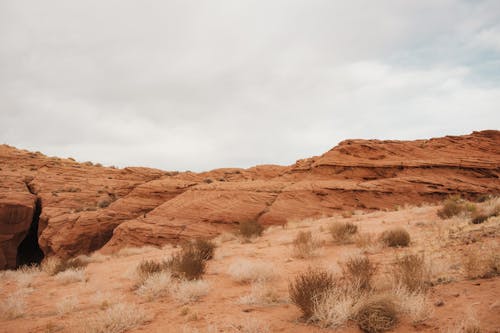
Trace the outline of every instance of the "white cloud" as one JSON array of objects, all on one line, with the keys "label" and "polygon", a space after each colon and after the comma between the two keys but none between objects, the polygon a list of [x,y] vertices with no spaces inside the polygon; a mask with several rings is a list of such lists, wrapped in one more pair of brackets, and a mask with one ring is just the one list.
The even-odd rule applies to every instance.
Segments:
[{"label": "white cloud", "polygon": [[249,166],[260,163],[290,164],[297,159],[322,153],[341,140],[352,137],[409,139],[450,134],[463,134],[473,130],[498,127],[500,118],[495,109],[499,100],[500,83],[490,74],[494,62],[482,60],[484,49],[490,50],[489,57],[499,57],[497,39],[500,14],[498,2],[449,0],[433,1],[316,1],[219,1],[211,2],[179,1],[105,1],[68,2],[63,0],[44,2],[21,0],[0,2],[0,141],[57,155],[120,165],[143,165],[163,168],[201,170],[226,166]]}]

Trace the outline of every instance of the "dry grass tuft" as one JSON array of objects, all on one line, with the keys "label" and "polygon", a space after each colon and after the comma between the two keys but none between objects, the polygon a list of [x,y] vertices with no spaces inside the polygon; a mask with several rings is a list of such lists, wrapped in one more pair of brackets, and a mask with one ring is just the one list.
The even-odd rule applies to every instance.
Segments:
[{"label": "dry grass tuft", "polygon": [[240,297],[238,303],[248,305],[257,305],[255,304],[264,305],[275,304],[280,302],[281,300],[280,296],[277,292],[275,288],[267,283],[263,282],[256,282],[251,284],[251,290],[250,294]]},{"label": "dry grass tuft", "polygon": [[183,248],[180,252],[176,254],[169,260],[165,264],[166,269],[170,269],[174,277],[190,280],[195,280],[201,278],[205,271],[206,266],[206,262],[199,253],[196,248],[190,246]]},{"label": "dry grass tuft", "polygon": [[184,244],[185,251],[190,251],[197,254],[202,260],[209,260],[213,259],[214,253],[216,246],[216,245],[213,241],[204,239],[196,239],[196,240],[185,245]]},{"label": "dry grass tuft", "polygon": [[388,247],[405,247],[409,246],[411,240],[409,233],[405,229],[400,227],[397,227],[392,229],[384,231],[380,237],[381,241]]},{"label": "dry grass tuft", "polygon": [[459,195],[451,196],[443,202],[443,206],[437,212],[438,217],[442,219],[446,219],[466,213],[475,213],[477,209],[476,205],[465,200],[461,199]]},{"label": "dry grass tuft", "polygon": [[67,269],[57,274],[55,277],[60,283],[64,285],[76,282],[82,282],[86,280],[85,272],[84,269]]},{"label": "dry grass tuft", "polygon": [[302,311],[303,317],[305,319],[310,319],[314,313],[315,305],[316,302],[337,285],[337,282],[331,273],[325,271],[308,269],[309,270],[297,276],[289,285],[289,293],[291,301]]},{"label": "dry grass tuft", "polygon": [[161,272],[165,269],[165,265],[162,263],[157,262],[153,260],[142,260],[139,264],[136,269],[136,280],[137,278],[136,287],[137,287],[141,286],[145,281],[153,275],[157,274]]},{"label": "dry grass tuft", "polygon": [[359,309],[355,317],[355,320],[362,331],[369,333],[375,333],[387,331],[395,327],[398,321],[398,316],[395,302],[391,297],[381,295],[383,296],[375,296],[367,300],[359,305]]},{"label": "dry grass tuft", "polygon": [[43,260],[41,264],[41,270],[48,274],[48,275],[53,276],[58,274],[67,270],[76,270],[85,268],[89,262],[82,257],[78,257],[70,259],[65,260],[55,257],[48,257]]},{"label": "dry grass tuft", "polygon": [[0,301],[0,318],[9,320],[21,317],[25,315],[26,311],[25,294],[22,292],[17,292],[8,296]]},{"label": "dry grass tuft", "polygon": [[341,244],[347,244],[352,242],[355,234],[357,233],[358,229],[356,225],[350,222],[335,222],[330,226],[329,230],[334,242]]},{"label": "dry grass tuft", "polygon": [[364,256],[350,257],[346,262],[341,265],[343,271],[343,275],[346,281],[348,281],[363,291],[368,291],[372,290],[372,281],[377,269],[376,265],[370,261],[368,257]]},{"label": "dry grass tuft", "polygon": [[407,289],[400,286],[392,290],[392,293],[397,301],[398,308],[400,312],[410,317],[414,325],[422,323],[430,317],[433,311],[433,307],[429,302],[425,293],[421,292],[411,292]]},{"label": "dry grass tuft", "polygon": [[80,333],[121,333],[139,326],[147,321],[148,319],[144,310],[134,305],[126,303],[118,303],[111,306],[104,311],[95,316],[94,318],[82,320],[80,324]]},{"label": "dry grass tuft", "polygon": [[412,254],[408,254],[401,257],[397,257],[392,266],[392,275],[394,279],[394,284],[403,288],[412,293],[417,293],[424,292],[429,287],[430,271],[423,255]]},{"label": "dry grass tuft", "polygon": [[173,287],[173,283],[171,275],[167,272],[155,272],[149,274],[142,282],[139,286],[136,292],[138,294],[145,297],[150,301],[155,299],[166,295],[170,293]]},{"label": "dry grass tuft", "polygon": [[204,296],[208,294],[210,287],[207,281],[198,280],[188,281],[184,280],[179,282],[174,291],[173,295],[178,302],[186,303],[193,302]]},{"label": "dry grass tuft", "polygon": [[74,296],[70,296],[65,298],[56,304],[56,311],[58,315],[63,315],[67,313],[73,312],[77,307],[78,303],[78,299]]},{"label": "dry grass tuft", "polygon": [[245,238],[246,239],[248,239],[261,236],[264,230],[264,227],[256,221],[254,220],[247,220],[249,221],[244,221],[239,223],[239,229],[238,227],[239,234]]},{"label": "dry grass tuft", "polygon": [[496,276],[500,274],[500,256],[498,247],[485,247],[478,249],[470,250],[464,255],[463,260],[463,267],[466,277],[470,279],[484,278],[488,278]]},{"label": "dry grass tuft", "polygon": [[234,262],[229,266],[228,273],[235,281],[242,283],[261,282],[270,281],[276,278],[277,274],[275,268],[271,264],[260,262],[254,262],[246,260],[239,260]]},{"label": "dry grass tuft", "polygon": [[317,255],[317,251],[320,246],[320,242],[313,238],[311,231],[300,231],[295,238],[292,243],[293,247],[293,256],[297,258],[303,258],[301,259],[309,258],[313,256]]},{"label": "dry grass tuft", "polygon": [[354,317],[355,313],[355,306],[364,296],[353,291],[357,288],[348,289],[341,287],[337,288],[332,288],[320,297],[316,297],[314,301],[312,321],[318,321],[319,325],[323,327],[336,328],[341,326]]}]

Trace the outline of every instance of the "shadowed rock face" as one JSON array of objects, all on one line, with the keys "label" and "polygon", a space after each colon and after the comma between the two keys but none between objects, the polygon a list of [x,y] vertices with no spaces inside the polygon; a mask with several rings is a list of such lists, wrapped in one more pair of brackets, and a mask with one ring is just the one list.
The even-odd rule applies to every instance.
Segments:
[{"label": "shadowed rock face", "polygon": [[454,193],[472,197],[489,193],[500,194],[500,131],[481,131],[469,135],[410,141],[347,140],[321,156],[300,160],[290,166],[263,165],[247,169],[219,169],[202,173],[178,173],[146,168],[132,168],[118,169],[76,162],[70,159],[53,158],[3,145],[0,149],[0,268],[16,266],[17,248],[26,236],[32,222],[37,198],[41,207],[38,228],[38,243],[44,255],[72,256],[103,248],[107,251],[113,251],[124,246],[136,246],[146,244],[160,245],[196,236],[211,236],[228,229],[240,221],[253,219],[265,224],[281,224],[288,220],[335,214],[342,210],[368,210],[392,208],[405,203],[434,202]]}]

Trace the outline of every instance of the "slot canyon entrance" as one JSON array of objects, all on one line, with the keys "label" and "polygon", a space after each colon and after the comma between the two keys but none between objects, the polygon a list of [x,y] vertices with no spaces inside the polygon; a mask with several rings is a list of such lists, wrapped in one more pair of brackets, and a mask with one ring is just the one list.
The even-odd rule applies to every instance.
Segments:
[{"label": "slot canyon entrance", "polygon": [[41,212],[41,200],[38,198],[36,201],[35,209],[31,225],[27,234],[23,241],[20,244],[17,249],[16,263],[16,267],[27,265],[40,264],[44,257],[44,252],[40,249],[38,242],[38,230],[39,220]]}]

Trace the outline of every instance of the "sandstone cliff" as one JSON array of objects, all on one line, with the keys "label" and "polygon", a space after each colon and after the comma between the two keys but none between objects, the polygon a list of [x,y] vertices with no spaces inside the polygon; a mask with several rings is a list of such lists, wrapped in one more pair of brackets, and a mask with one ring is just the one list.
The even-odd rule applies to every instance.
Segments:
[{"label": "sandstone cliff", "polygon": [[195,236],[211,236],[231,228],[240,221],[252,219],[264,224],[280,224],[292,219],[335,214],[342,210],[365,209],[390,209],[405,203],[434,202],[456,192],[469,197],[490,193],[500,194],[500,131],[483,131],[461,136],[451,136],[427,140],[405,141],[347,140],[321,156],[300,160],[288,167],[269,165],[258,166],[247,169],[219,169],[204,173],[170,172],[147,168],[114,169],[88,163],[78,163],[71,159],[53,158],[4,145],[0,146],[0,269],[37,261],[44,255],[72,256],[103,248],[112,251],[121,247],[148,244],[159,245]]}]

